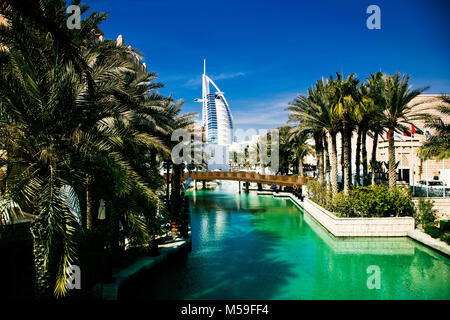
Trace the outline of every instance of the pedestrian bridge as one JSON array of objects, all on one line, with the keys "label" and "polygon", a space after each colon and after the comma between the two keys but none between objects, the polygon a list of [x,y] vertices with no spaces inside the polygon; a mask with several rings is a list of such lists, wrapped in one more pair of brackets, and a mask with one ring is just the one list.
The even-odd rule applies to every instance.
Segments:
[{"label": "pedestrian bridge", "polygon": [[240,181],[257,183],[281,186],[296,186],[300,187],[305,184],[310,180],[314,178],[310,177],[305,177],[289,176],[275,175],[259,174],[255,172],[230,172],[213,171],[209,172],[198,172],[184,173],[182,179],[182,180],[186,180],[190,177],[195,180],[205,181],[210,180],[225,180]]}]

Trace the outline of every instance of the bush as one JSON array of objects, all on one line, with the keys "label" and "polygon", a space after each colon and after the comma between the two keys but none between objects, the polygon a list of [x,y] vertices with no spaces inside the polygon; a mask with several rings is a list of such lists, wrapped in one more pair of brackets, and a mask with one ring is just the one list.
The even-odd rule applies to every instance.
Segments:
[{"label": "bush", "polygon": [[338,216],[349,217],[373,217],[406,216],[413,216],[415,211],[411,193],[407,188],[401,187],[397,187],[390,189],[383,185],[370,186],[364,187],[355,187],[350,190],[347,196],[342,191],[332,198],[328,192],[325,183],[322,184],[317,181],[309,181],[307,184],[309,198],[329,210],[335,212]]},{"label": "bush", "polygon": [[317,203],[326,207],[327,207],[329,202],[331,201],[330,196],[328,193],[326,183],[319,183],[321,182],[315,180],[311,180],[306,184],[307,188],[307,192],[310,199]]},{"label": "bush", "polygon": [[344,216],[348,217],[350,213],[351,211],[352,213],[352,202],[349,198],[345,196],[343,192],[339,192],[336,196],[332,198],[332,200],[330,204],[330,211],[334,211],[335,212],[337,216]]},{"label": "bush", "polygon": [[450,232],[443,232],[441,236],[440,235],[440,239],[450,245]]},{"label": "bush", "polygon": [[368,217],[413,216],[414,212],[414,207],[411,194],[406,188],[398,187],[390,189],[383,185],[360,187],[351,188],[347,197],[343,192],[338,193],[333,199],[331,205],[332,210],[336,212],[339,216],[352,217]]},{"label": "bush", "polygon": [[435,238],[440,238],[443,234],[443,232],[438,228],[436,226],[428,225],[429,226],[425,227],[424,231],[432,237]]},{"label": "bush", "polygon": [[438,238],[450,245],[450,232],[441,229],[436,226],[437,222],[437,210],[433,209],[434,201],[424,199],[420,199],[417,204],[417,211],[415,217],[417,225],[419,225],[423,228],[424,232],[428,234],[434,238]]},{"label": "bush", "polygon": [[434,201],[430,200],[419,199],[417,206],[417,209],[415,217],[417,224],[421,225],[424,230],[426,230],[428,226],[435,226],[437,217],[436,215],[437,211],[433,208]]}]

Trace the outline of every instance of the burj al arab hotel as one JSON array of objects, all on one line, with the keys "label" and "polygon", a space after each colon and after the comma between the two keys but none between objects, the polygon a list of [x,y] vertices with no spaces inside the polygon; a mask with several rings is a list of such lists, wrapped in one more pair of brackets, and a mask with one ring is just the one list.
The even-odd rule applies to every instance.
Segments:
[{"label": "burj al arab hotel", "polygon": [[[202,102],[202,124],[205,130],[207,143],[222,145],[230,145],[233,141],[233,119],[230,108],[223,92],[218,87],[206,74],[206,62],[204,59],[204,68],[202,78],[202,99],[195,99],[196,102]],[[212,85],[216,91],[211,94],[210,87]]]}]

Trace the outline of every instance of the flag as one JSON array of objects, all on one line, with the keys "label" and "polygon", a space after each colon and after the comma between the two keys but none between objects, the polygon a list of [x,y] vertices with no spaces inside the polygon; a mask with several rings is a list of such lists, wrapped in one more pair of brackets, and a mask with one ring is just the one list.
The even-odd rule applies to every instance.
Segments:
[{"label": "flag", "polygon": [[411,126],[411,132],[414,134],[419,133],[417,134],[422,134],[423,136],[424,132],[421,129],[417,127],[413,124]]},{"label": "flag", "polygon": [[[394,133],[394,140],[400,140],[404,141],[406,139],[403,136],[397,133]],[[389,140],[389,135],[387,131],[386,134],[386,140]]]},{"label": "flag", "polygon": [[400,140],[404,141],[405,139],[403,136],[397,133],[394,133],[394,140]]}]

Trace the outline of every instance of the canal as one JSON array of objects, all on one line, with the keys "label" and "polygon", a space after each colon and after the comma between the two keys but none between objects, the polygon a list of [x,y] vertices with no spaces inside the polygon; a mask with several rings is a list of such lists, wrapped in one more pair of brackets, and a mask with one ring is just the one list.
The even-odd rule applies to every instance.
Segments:
[{"label": "canal", "polygon": [[230,182],[212,191],[190,192],[192,237],[192,251],[178,257],[149,272],[123,291],[122,297],[128,299],[364,299],[450,299],[450,259],[443,255],[408,238],[359,238],[335,239],[310,216],[288,199],[259,196],[254,192],[237,194],[235,186]]}]

